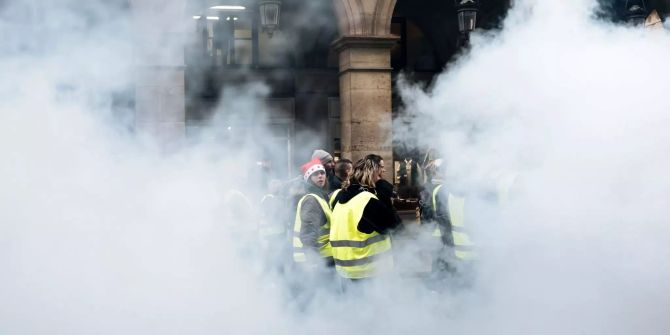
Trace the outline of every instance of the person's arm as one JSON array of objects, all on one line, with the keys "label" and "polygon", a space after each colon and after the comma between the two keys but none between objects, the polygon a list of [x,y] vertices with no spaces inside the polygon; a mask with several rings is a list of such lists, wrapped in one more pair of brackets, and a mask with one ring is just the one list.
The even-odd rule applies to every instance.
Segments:
[{"label": "person's arm", "polygon": [[364,210],[361,220],[358,225],[358,231],[369,234],[375,231],[381,234],[387,233],[389,230],[397,228],[400,224],[395,215],[394,212],[379,200],[375,199],[370,199]]},{"label": "person's arm", "polygon": [[434,219],[441,230],[443,243],[450,246],[453,246],[453,240],[451,232],[451,225],[450,214],[448,208],[448,192],[440,188],[436,197],[436,207],[434,210]]},{"label": "person's arm", "polygon": [[395,224],[390,225],[396,228],[404,228],[401,224],[402,221],[397,212],[393,204],[392,199],[398,197],[395,193],[393,185],[389,182],[381,178],[376,184],[377,194],[379,200],[392,211],[395,222]]},{"label": "person's arm", "polygon": [[378,199],[388,207],[393,209],[392,198],[394,198],[394,194],[393,185],[381,178],[375,185],[376,190]]},{"label": "person's arm", "polygon": [[312,196],[307,196],[303,202],[300,213],[301,221],[300,239],[305,247],[318,247],[317,243],[319,236],[321,226],[326,222],[326,218],[321,207],[316,199]]},{"label": "person's arm", "polygon": [[432,195],[429,189],[423,189],[419,194],[419,203],[420,213],[422,224],[428,223],[434,219],[434,211],[432,207]]}]

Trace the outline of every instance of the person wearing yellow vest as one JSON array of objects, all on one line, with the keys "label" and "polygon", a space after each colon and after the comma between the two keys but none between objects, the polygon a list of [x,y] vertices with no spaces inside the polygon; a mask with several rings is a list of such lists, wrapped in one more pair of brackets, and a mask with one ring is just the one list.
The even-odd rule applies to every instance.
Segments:
[{"label": "person wearing yellow vest", "polygon": [[259,232],[259,236],[263,244],[267,244],[271,240],[276,240],[280,239],[285,243],[286,231],[286,223],[281,220],[282,219],[285,205],[283,200],[279,193],[282,186],[282,182],[278,180],[272,180],[268,186],[268,192],[260,199],[260,207],[264,210],[260,213]]},{"label": "person wearing yellow vest", "polygon": [[225,227],[226,234],[234,239],[237,252],[246,257],[254,258],[260,254],[258,239],[258,220],[257,212],[246,194],[237,189],[231,188],[225,194],[223,198],[224,209],[222,221]]},{"label": "person wearing yellow vest", "polygon": [[285,218],[289,215],[287,211],[292,210],[287,208],[285,200],[280,192],[284,184],[279,180],[272,180],[268,186],[268,192],[260,199],[259,224],[258,228],[260,247],[264,262],[264,270],[274,271],[281,274],[287,266],[292,262],[292,250],[291,245],[287,242],[289,230],[293,230],[287,223]]},{"label": "person wearing yellow vest", "polygon": [[325,168],[318,159],[313,159],[301,167],[305,184],[305,190],[297,205],[293,233],[293,261],[297,264],[303,265],[303,268],[312,268],[325,265],[332,266],[333,262],[329,239],[331,210],[328,203],[326,173]]},{"label": "person wearing yellow vest", "polygon": [[451,191],[443,183],[440,175],[442,159],[437,159],[430,164],[426,170],[430,179],[421,195],[421,218],[422,224],[434,225],[432,236],[440,240],[442,245],[446,248],[446,254],[438,255],[434,267],[452,269],[459,266],[454,262],[467,262],[475,259],[474,245],[466,228],[466,223],[464,219],[466,202],[465,198]]},{"label": "person wearing yellow vest", "polygon": [[336,269],[340,276],[347,279],[361,279],[374,277],[393,268],[392,244],[388,233],[399,224],[390,208],[382,202],[376,194],[375,183],[380,180],[384,169],[384,163],[381,157],[377,155],[369,155],[354,164],[353,173],[349,180],[344,182],[342,190],[337,193],[333,203],[331,218],[330,241]]}]

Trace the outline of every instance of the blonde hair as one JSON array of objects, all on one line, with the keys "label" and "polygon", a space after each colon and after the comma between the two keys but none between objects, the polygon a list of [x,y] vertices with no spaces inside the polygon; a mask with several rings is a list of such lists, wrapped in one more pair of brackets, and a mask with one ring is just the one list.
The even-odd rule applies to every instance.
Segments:
[{"label": "blonde hair", "polygon": [[353,165],[353,171],[351,177],[343,182],[342,188],[345,189],[352,183],[358,183],[362,186],[373,188],[375,187],[375,183],[373,179],[375,175],[381,167],[381,161],[383,160],[381,156],[373,154],[370,154],[359,160]]}]

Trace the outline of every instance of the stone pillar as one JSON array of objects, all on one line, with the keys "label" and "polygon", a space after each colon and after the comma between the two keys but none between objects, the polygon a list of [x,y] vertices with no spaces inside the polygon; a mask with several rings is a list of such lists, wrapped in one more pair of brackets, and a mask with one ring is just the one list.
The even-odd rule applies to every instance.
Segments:
[{"label": "stone pillar", "polygon": [[334,48],[339,54],[341,126],[342,156],[355,161],[371,153],[377,154],[383,157],[387,168],[387,178],[393,178],[392,131],[392,87],[390,57],[390,49],[395,43],[398,37],[392,36],[361,36],[351,35],[341,37],[334,42]]},{"label": "stone pillar", "polygon": [[396,0],[333,0],[337,14],[340,37],[332,44],[339,55],[340,83],[340,99],[342,156],[355,161],[370,153],[374,153],[383,157],[387,170],[386,178],[390,181],[394,181],[393,170],[392,141],[392,89],[390,55],[390,50],[398,38],[390,34],[391,22]]},{"label": "stone pillar", "polygon": [[186,0],[176,0],[168,3],[158,0],[132,0],[133,18],[135,34],[135,66],[136,72],[135,85],[135,130],[138,135],[155,142],[160,148],[169,149],[180,145],[183,141],[185,133],[185,72],[184,49],[187,25],[193,22],[186,12]]}]

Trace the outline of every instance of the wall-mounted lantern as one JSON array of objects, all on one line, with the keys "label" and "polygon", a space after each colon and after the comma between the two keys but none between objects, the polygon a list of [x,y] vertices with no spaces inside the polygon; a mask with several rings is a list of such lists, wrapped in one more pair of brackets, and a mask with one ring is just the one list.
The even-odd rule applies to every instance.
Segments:
[{"label": "wall-mounted lantern", "polygon": [[458,18],[459,32],[462,34],[468,34],[475,30],[477,22],[477,16],[479,8],[479,4],[477,0],[455,0],[455,7],[457,12]]},{"label": "wall-mounted lantern", "polygon": [[281,0],[261,0],[259,5],[260,13],[261,25],[263,30],[267,33],[270,38],[272,37],[275,30],[279,27],[279,23],[281,11]]},{"label": "wall-mounted lantern", "polygon": [[628,23],[632,25],[636,26],[644,24],[646,18],[648,14],[645,1],[643,0],[626,0],[625,5],[625,18]]}]

